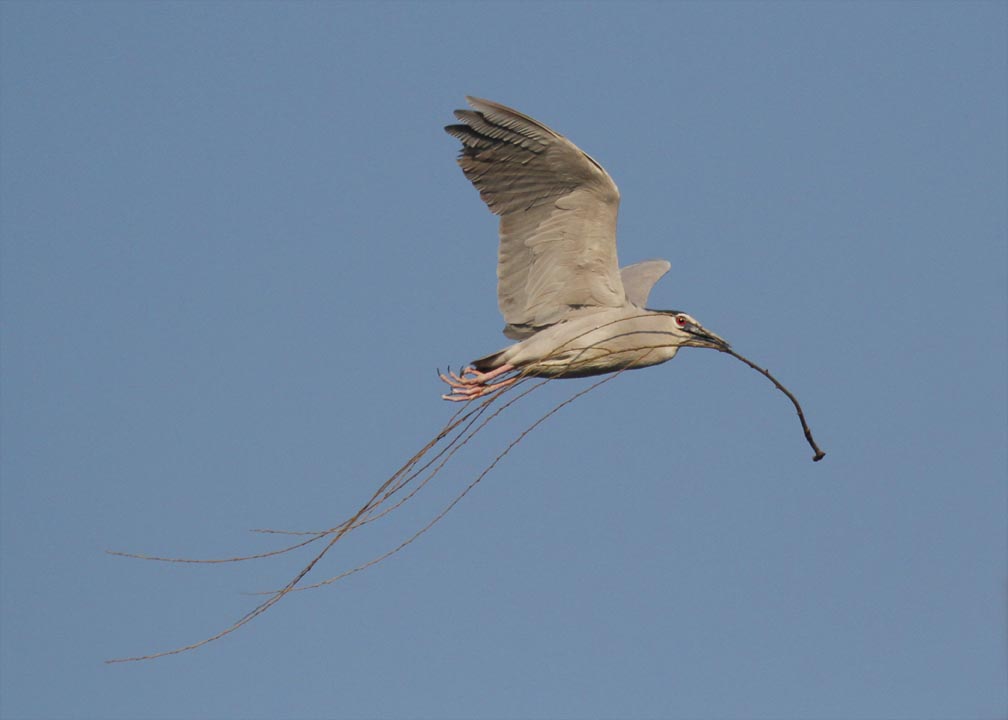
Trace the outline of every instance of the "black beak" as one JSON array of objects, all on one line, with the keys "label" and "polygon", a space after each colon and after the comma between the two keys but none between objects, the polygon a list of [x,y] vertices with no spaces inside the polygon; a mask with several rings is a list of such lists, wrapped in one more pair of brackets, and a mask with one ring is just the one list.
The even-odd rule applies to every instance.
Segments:
[{"label": "black beak", "polygon": [[694,337],[687,344],[697,347],[702,347],[720,350],[729,350],[730,346],[727,341],[697,324],[689,323],[683,329]]}]

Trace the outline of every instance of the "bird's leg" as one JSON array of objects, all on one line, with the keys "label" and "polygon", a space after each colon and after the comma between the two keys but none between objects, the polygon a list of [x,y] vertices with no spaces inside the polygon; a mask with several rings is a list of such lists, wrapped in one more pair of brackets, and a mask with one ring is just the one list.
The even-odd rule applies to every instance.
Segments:
[{"label": "bird's leg", "polygon": [[439,372],[439,376],[451,389],[451,393],[442,396],[445,400],[456,401],[465,401],[477,398],[500,390],[514,383],[518,377],[509,378],[495,382],[491,381],[515,369],[513,365],[506,364],[486,373],[480,372],[472,367],[467,368],[458,374],[448,371],[448,375]]},{"label": "bird's leg", "polygon": [[457,374],[449,370],[447,376],[442,373],[438,373],[441,379],[453,388],[461,388],[486,385],[492,380],[515,369],[513,365],[509,364],[505,364],[486,373],[478,371],[473,367],[469,367]]}]

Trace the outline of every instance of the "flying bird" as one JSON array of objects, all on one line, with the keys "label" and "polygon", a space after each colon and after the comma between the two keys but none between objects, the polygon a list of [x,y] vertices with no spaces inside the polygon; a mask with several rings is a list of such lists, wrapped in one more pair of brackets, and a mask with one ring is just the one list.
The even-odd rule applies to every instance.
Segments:
[{"label": "flying bird", "polygon": [[667,260],[650,260],[619,268],[616,246],[616,225],[620,196],[616,184],[600,164],[566,138],[535,119],[494,101],[466,96],[471,109],[458,109],[454,114],[459,123],[446,126],[445,131],[463,144],[457,162],[493,214],[500,216],[497,273],[498,306],[505,322],[504,334],[516,343],[477,359],[459,373],[438,373],[450,389],[442,398],[452,401],[468,401],[501,391],[524,377],[568,378],[590,376],[652,366],[671,360],[681,347],[711,348],[731,355],[769,378],[793,402],[816,462],[826,455],[815,443],[797,399],[767,371],[734,351],[729,343],[683,311],[651,309],[645,306],[652,287],[671,267]]},{"label": "flying bird", "polygon": [[729,344],[682,310],[652,310],[645,306],[652,287],[671,268],[667,260],[650,260],[620,268],[617,260],[616,225],[620,196],[617,186],[603,167],[569,140],[529,116],[492,101],[467,96],[471,110],[454,111],[460,123],[446,126],[445,131],[462,142],[458,163],[491,211],[500,216],[497,288],[499,309],[505,321],[504,334],[517,343],[478,359],[462,372],[440,375],[450,388],[445,400],[466,401],[503,389],[521,376],[580,377],[657,365],[673,358],[681,346],[729,350]]}]

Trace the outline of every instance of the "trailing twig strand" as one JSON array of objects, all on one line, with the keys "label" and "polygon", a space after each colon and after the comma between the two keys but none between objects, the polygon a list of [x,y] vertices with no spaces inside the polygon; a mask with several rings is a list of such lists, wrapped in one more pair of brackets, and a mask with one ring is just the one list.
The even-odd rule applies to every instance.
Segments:
[{"label": "trailing twig strand", "polygon": [[[349,519],[329,530],[313,534],[309,539],[274,552],[214,560],[196,560],[184,558],[172,558],[108,551],[112,554],[139,559],[186,563],[235,562],[280,554],[299,548],[324,537],[331,537],[323,548],[285,585],[229,626],[217,633],[200,641],[170,650],[139,656],[111,659],[107,663],[130,662],[157,658],[193,650],[230,634],[265,612],[295,589],[337,542],[349,532],[378,517],[371,515],[384,501],[391,497],[443,455],[447,455],[422,482],[420,487],[440,471],[455,452],[493,419],[514,403],[545,384],[545,380],[523,391],[505,403],[473,430],[468,431],[488,407],[503,396],[503,392],[487,396],[475,409],[464,412],[470,404],[466,404],[432,440],[378,488],[368,501]],[[451,503],[419,532],[389,552],[320,584],[327,584],[377,563],[405,547],[447,514],[476,483],[480,480],[531,430],[561,408],[602,383],[599,382],[565,401],[547,413],[522,433]],[[436,456],[418,470],[410,471],[427,453],[445,438],[451,438]],[[527,378],[522,377],[507,389],[511,391]]]}]

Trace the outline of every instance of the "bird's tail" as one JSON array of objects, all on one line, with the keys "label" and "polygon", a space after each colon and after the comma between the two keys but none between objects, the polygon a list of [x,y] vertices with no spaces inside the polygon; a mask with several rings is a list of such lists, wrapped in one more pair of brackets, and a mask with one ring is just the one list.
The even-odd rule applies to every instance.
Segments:
[{"label": "bird's tail", "polygon": [[504,364],[501,359],[501,358],[505,351],[502,350],[475,360],[471,363],[474,368],[480,372],[487,372],[497,368]]}]

